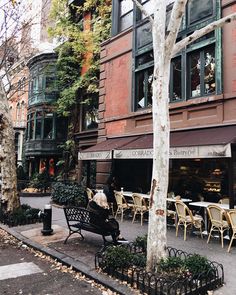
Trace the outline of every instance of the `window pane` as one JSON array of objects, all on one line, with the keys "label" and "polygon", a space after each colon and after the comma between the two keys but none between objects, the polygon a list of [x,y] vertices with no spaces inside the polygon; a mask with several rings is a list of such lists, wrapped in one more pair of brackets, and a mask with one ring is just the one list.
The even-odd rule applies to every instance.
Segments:
[{"label": "window pane", "polygon": [[136,94],[137,108],[141,108],[150,107],[152,104],[152,87],[153,67],[149,68],[139,72],[138,71],[136,78]]},{"label": "window pane", "polygon": [[[147,2],[143,4],[144,9],[145,9],[149,16],[150,15],[152,14],[154,10],[153,11],[153,7],[152,3],[153,5],[152,1],[147,1]],[[143,19],[147,17],[142,13],[141,19],[142,18]]]},{"label": "window pane", "polygon": [[120,18],[120,26],[119,31],[122,31],[132,26],[133,24],[133,11],[129,12],[129,13],[125,15]]},{"label": "window pane", "polygon": [[83,130],[94,129],[98,127],[98,111],[97,109],[93,107],[89,109],[88,109],[85,107],[84,106],[83,113]]},{"label": "window pane", "polygon": [[54,118],[46,118],[48,117],[44,118],[44,138],[47,139],[52,139],[53,124],[53,120],[52,119]]},{"label": "window pane", "polygon": [[36,139],[41,139],[41,134],[42,118],[42,112],[37,112],[36,123],[35,138]]},{"label": "window pane", "polygon": [[51,91],[55,90],[54,89],[55,83],[54,85],[55,81],[55,77],[46,77],[45,86],[46,90]]},{"label": "window pane", "polygon": [[181,83],[181,75],[182,71],[181,64],[181,58],[179,57],[172,61],[173,77],[173,98],[172,96],[171,100],[174,101],[178,100],[182,98]]},{"label": "window pane", "polygon": [[150,51],[150,52],[143,54],[137,57],[137,61],[135,62],[137,62],[136,66],[138,67],[139,66],[153,61],[153,51]]},{"label": "window pane", "polygon": [[189,0],[188,6],[189,18],[189,24],[191,24],[200,20],[207,17],[211,16],[213,13],[213,0]]},{"label": "window pane", "polygon": [[153,72],[153,68],[149,68],[151,69],[148,69],[147,76],[147,82],[146,80],[147,88],[147,105],[148,107],[152,106],[152,88]]},{"label": "window pane", "polygon": [[34,119],[32,118],[30,122],[30,128],[29,126],[30,129],[29,134],[29,138],[32,139],[33,139],[34,129]]},{"label": "window pane", "polygon": [[62,117],[57,117],[56,120],[56,139],[61,140],[66,138],[67,130],[67,119]]},{"label": "window pane", "polygon": [[200,95],[200,69],[201,65],[200,58],[200,52],[196,52],[192,54],[191,53],[190,60],[190,79],[191,87],[190,85],[191,95],[193,97],[195,97]]},{"label": "window pane", "polygon": [[123,0],[121,1],[120,2],[120,16],[122,16],[127,13],[131,11],[133,8],[133,1],[131,0]]},{"label": "window pane", "polygon": [[144,71],[140,71],[142,72],[137,73],[136,82],[137,92],[136,96],[137,102],[137,107],[140,108],[144,108],[145,106],[145,99],[144,95],[145,91],[145,87]]},{"label": "window pane", "polygon": [[204,88],[205,94],[212,93],[216,92],[215,91],[215,52],[214,48],[209,48],[205,50],[204,56],[205,60],[204,75]]},{"label": "window pane", "polygon": [[137,47],[138,49],[150,43],[152,43],[152,32],[150,23],[149,22],[137,28]]}]

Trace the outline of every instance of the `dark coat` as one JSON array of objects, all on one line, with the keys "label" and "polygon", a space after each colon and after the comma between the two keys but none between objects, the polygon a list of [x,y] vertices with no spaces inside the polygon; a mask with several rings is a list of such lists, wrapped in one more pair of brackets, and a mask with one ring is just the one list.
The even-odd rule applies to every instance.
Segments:
[{"label": "dark coat", "polygon": [[[114,232],[114,237],[118,237],[120,232],[119,229],[119,223],[113,218],[109,218],[109,209],[105,209],[101,207],[95,202],[93,200],[89,202],[87,208],[88,210],[94,213],[92,216],[91,214],[91,218],[90,222],[96,225],[97,225],[105,230]],[[94,214],[96,217],[95,219]]]}]

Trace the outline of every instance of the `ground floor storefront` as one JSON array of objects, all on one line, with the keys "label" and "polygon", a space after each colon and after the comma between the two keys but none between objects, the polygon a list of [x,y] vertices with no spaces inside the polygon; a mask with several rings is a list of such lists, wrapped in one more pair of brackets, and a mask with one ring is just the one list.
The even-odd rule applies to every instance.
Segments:
[{"label": "ground floor storefront", "polygon": [[[235,203],[236,181],[236,149],[235,144],[236,126],[219,127],[171,132],[170,141],[169,187],[168,191],[180,196],[190,198],[194,201],[203,199],[212,202],[217,202],[223,197],[230,197],[231,207]],[[109,175],[114,175],[121,186],[127,190],[146,193],[150,191],[150,187],[152,175],[152,161],[153,149],[152,145],[153,139],[152,133],[147,135],[130,136],[119,138],[111,138],[94,146],[89,149],[79,153],[79,159],[86,163],[96,161],[97,185],[101,186]]]}]

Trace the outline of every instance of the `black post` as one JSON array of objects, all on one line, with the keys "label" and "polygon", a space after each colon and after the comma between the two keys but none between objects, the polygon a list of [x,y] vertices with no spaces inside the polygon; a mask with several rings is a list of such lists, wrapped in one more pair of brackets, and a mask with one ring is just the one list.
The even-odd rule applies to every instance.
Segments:
[{"label": "black post", "polygon": [[50,204],[46,204],[44,208],[43,219],[43,229],[41,231],[43,235],[51,235],[53,231],[52,227],[51,229],[52,221],[52,208]]}]

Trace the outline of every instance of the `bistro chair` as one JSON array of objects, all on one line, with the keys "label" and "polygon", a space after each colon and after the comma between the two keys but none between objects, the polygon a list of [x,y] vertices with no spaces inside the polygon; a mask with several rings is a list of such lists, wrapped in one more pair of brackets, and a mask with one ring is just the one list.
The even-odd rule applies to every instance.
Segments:
[{"label": "bistro chair", "polygon": [[211,237],[213,232],[220,232],[221,238],[221,242],[222,248],[224,247],[223,240],[223,235],[225,230],[229,230],[229,224],[226,218],[227,215],[226,214],[225,210],[216,205],[209,205],[207,208],[207,210],[211,224],[211,228],[208,236],[207,243],[209,243]]},{"label": "bistro chair", "polygon": [[143,224],[143,214],[146,212],[148,212],[148,207],[144,198],[138,194],[134,193],[135,194],[132,194],[133,203],[134,203],[133,207],[134,209],[134,213],[132,222],[133,224],[137,214],[140,214],[141,216],[141,227]]},{"label": "bistro chair", "polygon": [[176,227],[176,236],[178,236],[178,229],[180,225],[183,225],[184,227],[184,240],[186,240],[186,235],[187,229],[190,225],[190,227],[194,226],[195,228],[199,229],[202,238],[202,224],[203,220],[201,216],[194,216],[192,212],[188,207],[188,206],[181,201],[182,200],[177,200],[175,203],[177,217],[178,219]]},{"label": "bistro chair", "polygon": [[121,214],[121,222],[123,222],[123,215],[125,210],[131,209],[133,208],[133,204],[131,204],[127,203],[126,199],[125,198],[121,192],[115,191],[115,195],[117,206],[116,215],[115,213],[115,218],[117,218],[117,215],[120,214]]},{"label": "bistro chair", "polygon": [[227,197],[223,197],[225,198],[220,199],[218,203],[221,204],[229,204],[230,203],[230,199]]},{"label": "bistro chair", "polygon": [[236,210],[229,210],[227,213],[227,218],[228,216],[229,223],[232,229],[232,235],[229,246],[228,247],[227,253],[228,252],[230,252],[231,246],[234,239],[236,239]]},{"label": "bistro chair", "polygon": [[89,188],[87,186],[86,191],[88,198],[89,201],[93,199],[94,195],[93,191]]}]

